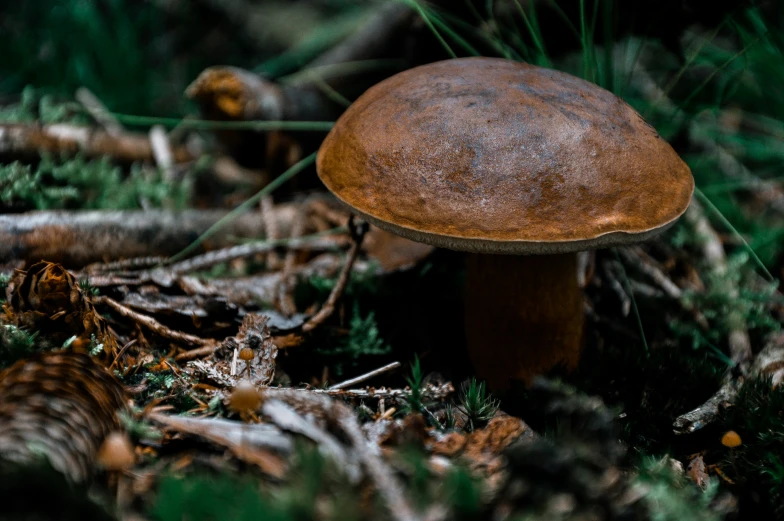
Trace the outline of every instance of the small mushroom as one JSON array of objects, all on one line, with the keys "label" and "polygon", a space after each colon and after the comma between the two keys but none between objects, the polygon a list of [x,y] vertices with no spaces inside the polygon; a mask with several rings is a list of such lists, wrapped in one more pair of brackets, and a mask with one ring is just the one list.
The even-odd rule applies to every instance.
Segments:
[{"label": "small mushroom", "polygon": [[722,445],[731,449],[740,446],[742,442],[741,438],[737,432],[730,430],[725,433],[722,437],[721,441]]},{"label": "small mushroom", "polygon": [[99,449],[97,456],[97,461],[101,467],[110,472],[120,472],[133,466],[135,459],[133,445],[125,434],[121,432],[115,431],[107,436]]},{"label": "small mushroom", "polygon": [[119,431],[113,431],[105,438],[98,451],[97,456],[97,463],[106,470],[109,478],[109,489],[115,491],[117,503],[119,507],[123,508],[128,505],[130,500],[128,484],[123,478],[123,472],[133,467],[135,462],[134,447],[126,434]]},{"label": "small mushroom", "polygon": [[262,403],[263,397],[259,390],[250,381],[244,380],[239,382],[230,394],[228,402],[230,409],[242,415],[253,413]]},{"label": "small mushroom", "polygon": [[246,366],[245,371],[250,379],[250,362],[254,359],[255,355],[253,349],[249,347],[245,346],[240,350],[239,354],[239,358],[244,361]]},{"label": "small mushroom", "polygon": [[561,365],[570,370],[578,364],[583,334],[583,296],[577,280],[577,251],[640,242],[668,229],[688,207],[695,185],[689,169],[665,140],[620,98],[595,85],[562,72],[497,58],[462,58],[433,63],[404,71],[368,89],[340,118],[318,150],[317,172],[324,185],[360,216],[376,226],[426,244],[468,252],[465,297],[465,324],[468,349],[477,373],[495,389],[507,388],[513,378],[529,382],[533,376]]}]

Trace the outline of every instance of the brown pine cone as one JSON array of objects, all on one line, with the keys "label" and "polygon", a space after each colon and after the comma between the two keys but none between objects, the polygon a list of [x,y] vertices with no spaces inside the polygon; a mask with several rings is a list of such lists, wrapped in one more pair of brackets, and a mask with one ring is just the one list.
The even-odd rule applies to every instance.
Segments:
[{"label": "brown pine cone", "polygon": [[52,467],[75,482],[84,482],[95,473],[96,455],[101,444],[109,433],[120,428],[118,413],[127,406],[123,388],[113,375],[86,354],[55,352],[42,352],[29,359],[21,360],[0,373],[0,460],[19,463],[31,463],[40,455],[45,455]]},{"label": "brown pine cone", "polygon": [[33,265],[26,271],[17,271],[7,287],[7,301],[3,307],[9,323],[32,332],[36,331],[54,347],[59,347],[72,336],[78,337],[69,346],[72,351],[85,353],[90,350],[92,336],[97,343],[104,345],[99,357],[101,361],[111,363],[117,351],[116,338],[109,332],[105,321],[95,310],[90,298],[83,292],[75,278],[59,264],[42,261]]}]

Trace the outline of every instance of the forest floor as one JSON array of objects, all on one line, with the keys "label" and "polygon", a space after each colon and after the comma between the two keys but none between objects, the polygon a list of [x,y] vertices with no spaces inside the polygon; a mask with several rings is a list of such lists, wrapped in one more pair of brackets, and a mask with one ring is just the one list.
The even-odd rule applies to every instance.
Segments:
[{"label": "forest floor", "polygon": [[[107,1],[50,0],[9,8],[0,21],[5,50],[0,57],[0,289],[0,516],[4,519],[406,519],[784,519],[784,307],[778,284],[784,265],[784,7],[766,1],[700,10],[698,2],[676,2],[680,15],[649,3],[528,1],[467,2],[460,9],[444,2]],[[470,55],[498,56],[562,70],[589,80],[621,96],[657,129],[689,165],[697,185],[690,208],[672,228],[644,244],[587,251],[578,257],[586,312],[583,351],[576,371],[555,370],[530,384],[492,393],[474,373],[463,330],[464,253],[424,246],[357,221],[324,189],[315,173],[315,151],[342,111],[368,87],[398,71],[435,60]],[[32,485],[46,501],[25,500]]]}]

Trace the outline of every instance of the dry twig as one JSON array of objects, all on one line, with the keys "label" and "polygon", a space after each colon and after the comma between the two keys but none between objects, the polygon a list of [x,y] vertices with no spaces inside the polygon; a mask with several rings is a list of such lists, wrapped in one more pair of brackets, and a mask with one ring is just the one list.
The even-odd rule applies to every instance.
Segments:
[{"label": "dry twig", "polygon": [[692,314],[696,322],[704,329],[708,329],[709,325],[704,315],[690,303],[683,299],[683,290],[672,281],[649,255],[638,246],[618,248],[619,253],[628,261],[632,263],[653,280],[664,292],[669,297],[676,300],[682,305],[684,309]]},{"label": "dry twig", "polygon": [[99,296],[94,298],[95,304],[104,304],[110,307],[121,315],[132,320],[157,334],[162,337],[189,345],[202,346],[206,346],[214,344],[216,340],[210,339],[205,339],[184,333],[172,330],[151,317],[138,313],[128,308],[108,297],[104,296]]},{"label": "dry twig", "polygon": [[342,294],[348,281],[351,270],[359,252],[363,238],[367,232],[368,226],[364,221],[357,223],[353,214],[349,220],[349,227],[352,239],[352,245],[349,251],[346,262],[327,300],[319,311],[308,320],[302,327],[303,332],[310,332],[327,319],[334,311],[335,305]]},{"label": "dry twig", "polygon": [[402,365],[396,361],[364,374],[339,383],[331,386],[328,390],[336,390],[345,389],[363,382],[389,371],[399,368]]}]

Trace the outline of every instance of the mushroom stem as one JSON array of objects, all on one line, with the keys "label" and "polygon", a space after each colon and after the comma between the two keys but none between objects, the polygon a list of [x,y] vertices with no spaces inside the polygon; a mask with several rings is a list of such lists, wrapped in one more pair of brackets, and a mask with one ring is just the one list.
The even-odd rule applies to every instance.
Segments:
[{"label": "mushroom stem", "polygon": [[521,380],[528,385],[535,376],[560,366],[570,370],[576,367],[580,355],[584,315],[582,292],[578,285],[576,252],[550,255],[512,255],[468,254],[465,296],[465,326],[468,351],[478,376],[486,380],[492,390],[508,389],[513,380]]}]

